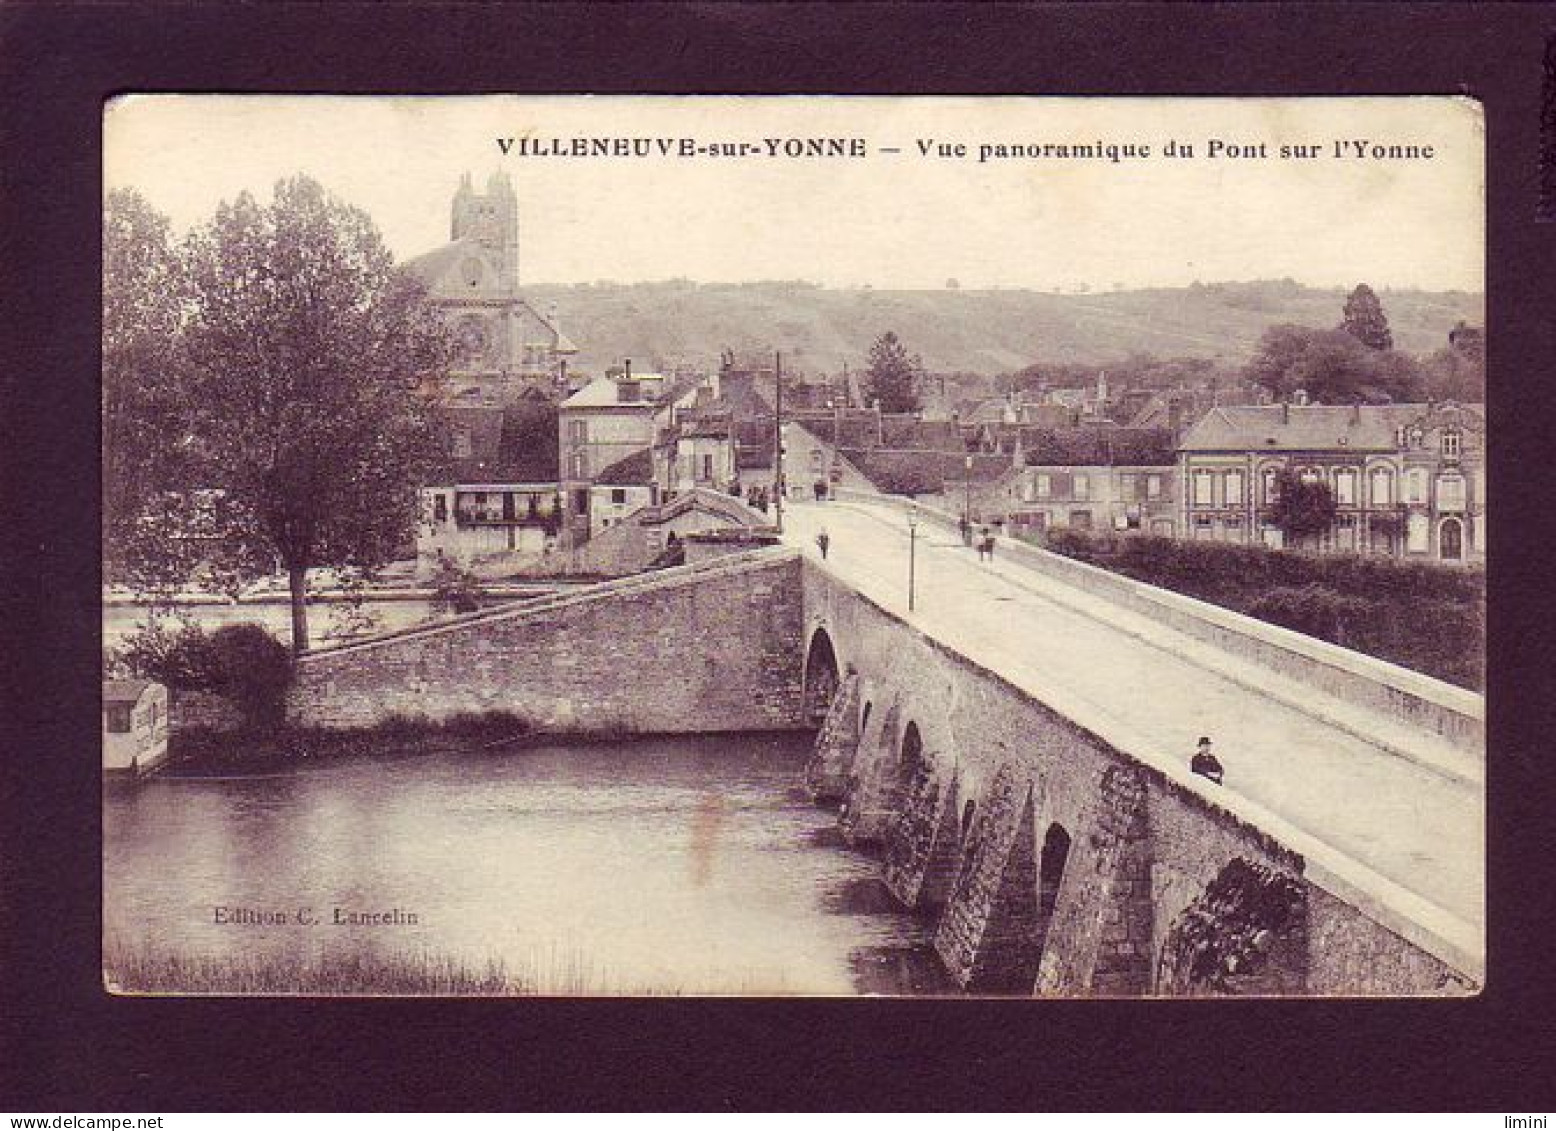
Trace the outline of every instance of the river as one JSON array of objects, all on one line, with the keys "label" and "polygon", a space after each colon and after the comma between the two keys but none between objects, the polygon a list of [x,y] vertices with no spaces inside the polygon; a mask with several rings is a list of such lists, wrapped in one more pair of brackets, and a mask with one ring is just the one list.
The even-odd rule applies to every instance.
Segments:
[{"label": "river", "polygon": [[[532,991],[557,993],[824,994],[953,992],[932,954],[924,922],[890,904],[876,859],[838,843],[834,814],[811,803],[798,785],[811,740],[805,735],[737,735],[522,747],[337,761],[278,776],[223,779],[163,778],[109,788],[105,802],[105,938],[109,947],[189,960],[331,961],[365,955],[419,954],[476,965],[495,961]],[[375,916],[377,924],[350,923],[351,916]]]}]

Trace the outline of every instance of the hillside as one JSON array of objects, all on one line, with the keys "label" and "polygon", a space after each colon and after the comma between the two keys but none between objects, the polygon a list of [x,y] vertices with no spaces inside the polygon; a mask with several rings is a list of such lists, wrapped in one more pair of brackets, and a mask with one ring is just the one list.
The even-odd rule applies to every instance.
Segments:
[{"label": "hillside", "polygon": [[[543,310],[554,301],[563,328],[581,348],[575,365],[592,374],[624,356],[641,366],[658,367],[679,360],[714,365],[721,350],[782,351],[797,370],[818,374],[863,365],[870,344],[883,330],[894,329],[932,371],[996,374],[1018,369],[1034,361],[1108,363],[1140,351],[1161,357],[1200,356],[1241,364],[1269,324],[1287,322],[1326,327],[1338,326],[1346,291],[1303,288],[1291,282],[1259,282],[1089,294],[1061,294],[1020,290],[959,290],[919,291],[837,290],[786,282],[704,286],[682,280],[657,283],[525,287],[525,295]],[[1483,298],[1478,294],[1383,290],[1380,295],[1399,350],[1425,354],[1446,346],[1448,332],[1459,319],[1483,325]]]}]

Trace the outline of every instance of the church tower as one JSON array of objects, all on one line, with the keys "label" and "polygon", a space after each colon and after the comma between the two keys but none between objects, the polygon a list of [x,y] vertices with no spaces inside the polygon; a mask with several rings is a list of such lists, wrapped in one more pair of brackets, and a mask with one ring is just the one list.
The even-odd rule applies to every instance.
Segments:
[{"label": "church tower", "polygon": [[491,252],[499,266],[500,287],[512,294],[518,290],[518,213],[516,193],[507,175],[499,172],[490,176],[484,193],[476,193],[469,173],[463,175],[452,205],[451,234],[453,240],[469,239]]}]

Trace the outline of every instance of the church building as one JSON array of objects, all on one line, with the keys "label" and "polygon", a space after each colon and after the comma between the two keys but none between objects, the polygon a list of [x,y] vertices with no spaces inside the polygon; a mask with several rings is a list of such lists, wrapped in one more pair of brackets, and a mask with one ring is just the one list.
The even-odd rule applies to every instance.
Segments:
[{"label": "church building", "polygon": [[517,198],[508,176],[497,172],[488,179],[484,192],[477,192],[468,173],[464,175],[452,203],[450,243],[408,261],[405,268],[424,283],[432,299],[455,326],[462,349],[446,391],[452,403],[505,405],[527,394],[557,401],[567,394],[567,365],[578,348],[559,330],[555,312],[540,313],[522,297],[519,287],[519,232]]}]

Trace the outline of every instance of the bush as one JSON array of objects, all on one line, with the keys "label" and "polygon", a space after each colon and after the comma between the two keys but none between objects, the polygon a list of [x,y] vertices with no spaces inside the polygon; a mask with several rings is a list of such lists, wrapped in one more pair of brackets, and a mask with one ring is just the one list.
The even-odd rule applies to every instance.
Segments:
[{"label": "bush", "polygon": [[440,558],[438,571],[433,580],[432,606],[437,612],[459,614],[478,611],[485,595],[478,578],[470,571],[463,569],[447,558]]},{"label": "bush", "polygon": [[185,623],[174,631],[155,623],[127,637],[110,659],[108,667],[162,683],[174,690],[204,690],[223,695],[239,709],[250,728],[267,728],[279,725],[284,715],[285,694],[292,678],[292,656],[286,646],[257,624],[228,625],[207,634],[200,625]]}]

